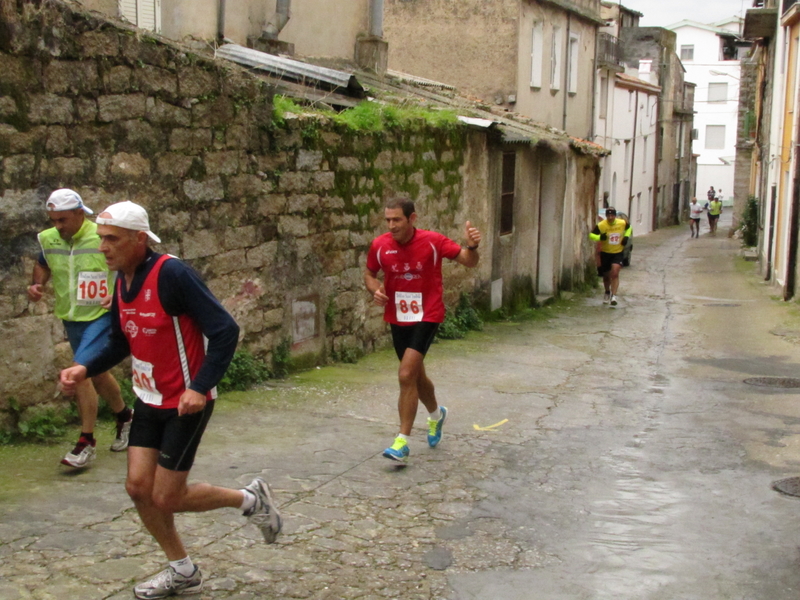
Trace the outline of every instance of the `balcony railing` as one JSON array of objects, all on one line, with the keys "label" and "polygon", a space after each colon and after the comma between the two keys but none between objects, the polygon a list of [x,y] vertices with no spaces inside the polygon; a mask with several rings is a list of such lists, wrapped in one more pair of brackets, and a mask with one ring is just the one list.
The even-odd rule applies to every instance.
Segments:
[{"label": "balcony railing", "polygon": [[617,37],[607,33],[599,32],[597,39],[597,58],[598,64],[603,64],[620,65],[622,62],[622,48]]}]

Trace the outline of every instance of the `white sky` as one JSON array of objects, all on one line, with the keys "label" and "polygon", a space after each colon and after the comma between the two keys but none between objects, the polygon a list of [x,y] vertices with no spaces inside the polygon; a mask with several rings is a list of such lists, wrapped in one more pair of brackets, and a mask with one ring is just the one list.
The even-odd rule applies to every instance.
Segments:
[{"label": "white sky", "polygon": [[659,26],[664,27],[685,19],[691,20],[706,24],[716,22],[734,15],[744,17],[747,9],[752,8],[753,0],[622,0],[622,5],[644,14],[640,21],[640,26]]}]

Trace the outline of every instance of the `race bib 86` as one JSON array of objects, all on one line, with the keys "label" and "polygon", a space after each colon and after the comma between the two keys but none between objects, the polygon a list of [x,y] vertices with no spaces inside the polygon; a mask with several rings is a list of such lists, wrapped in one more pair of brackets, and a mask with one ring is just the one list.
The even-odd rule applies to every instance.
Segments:
[{"label": "race bib 86", "polygon": [[397,321],[401,323],[416,322],[421,322],[423,317],[422,297],[422,293],[404,292],[395,292],[395,299],[396,315]]}]

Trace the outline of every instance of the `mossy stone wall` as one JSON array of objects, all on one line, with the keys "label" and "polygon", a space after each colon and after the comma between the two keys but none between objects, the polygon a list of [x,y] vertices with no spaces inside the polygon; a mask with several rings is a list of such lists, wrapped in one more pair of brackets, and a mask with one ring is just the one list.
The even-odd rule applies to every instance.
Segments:
[{"label": "mossy stone wall", "polygon": [[[273,122],[272,89],[264,81],[229,63],[194,54],[186,48],[51,0],[23,1],[0,0],[0,263],[0,333],[5,341],[0,351],[0,411],[13,396],[24,406],[50,402],[58,370],[71,362],[60,323],[52,317],[52,293],[36,305],[27,301],[26,290],[38,248],[36,233],[48,226],[43,202],[54,188],[75,188],[96,212],[115,201],[132,200],[148,208],[152,228],[164,241],[155,249],[179,256],[196,268],[242,327],[242,346],[268,361],[275,348],[289,339],[295,359],[304,364],[320,363],[332,356],[353,357],[386,342],[386,328],[363,288],[362,275],[370,240],[384,230],[382,206],[387,198],[404,193],[418,200],[421,227],[439,230],[460,242],[464,223],[471,211],[486,215],[487,191],[472,184],[469,203],[464,202],[465,159],[471,139],[463,127],[433,127],[424,123],[372,133],[359,132],[319,115],[287,116],[278,127]],[[488,279],[488,272],[445,266],[448,300]]]}]

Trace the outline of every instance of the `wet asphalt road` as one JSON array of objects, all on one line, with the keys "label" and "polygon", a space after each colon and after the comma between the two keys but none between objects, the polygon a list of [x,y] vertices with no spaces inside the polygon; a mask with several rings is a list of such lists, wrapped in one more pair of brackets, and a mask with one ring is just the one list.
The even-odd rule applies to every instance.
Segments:
[{"label": "wet asphalt road", "polygon": [[[710,599],[784,600],[800,595],[800,499],[783,496],[769,488],[773,480],[800,474],[800,393],[746,385],[746,377],[800,377],[800,312],[754,275],[753,264],[738,259],[738,242],[722,236],[690,239],[687,225],[636,239],[632,266],[623,270],[618,309],[601,305],[601,294],[572,300],[565,309],[542,321],[493,324],[463,340],[434,345],[426,363],[441,402],[451,409],[441,446],[431,451],[424,442],[424,415],[418,417],[408,468],[397,468],[379,456],[396,431],[396,360],[391,351],[377,353],[356,364],[315,370],[254,392],[228,395],[218,406],[193,471],[195,478],[234,487],[261,473],[272,483],[285,517],[285,534],[271,547],[232,509],[177,517],[190,553],[207,576],[202,598],[427,599],[457,600]],[[5,490],[0,492],[0,599],[131,598],[131,584],[163,568],[163,558],[141,527],[122,487],[125,457],[102,451],[91,470],[72,476],[56,467],[64,448],[54,447],[25,452],[2,451]]]}]

